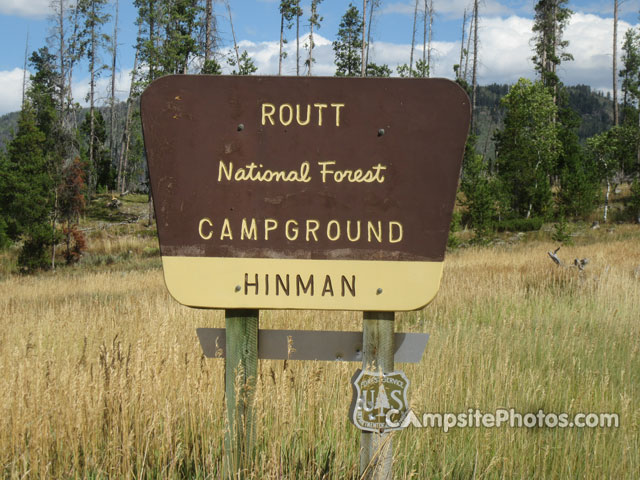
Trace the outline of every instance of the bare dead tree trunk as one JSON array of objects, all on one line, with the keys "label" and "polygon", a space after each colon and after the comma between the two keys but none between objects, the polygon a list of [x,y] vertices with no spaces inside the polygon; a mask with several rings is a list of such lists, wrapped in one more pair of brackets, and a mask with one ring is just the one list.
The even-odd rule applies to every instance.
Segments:
[{"label": "bare dead tree trunk", "polygon": [[284,28],[284,13],[281,12],[280,36],[279,51],[279,62],[278,75],[282,75],[283,52]]},{"label": "bare dead tree trunk", "polygon": [[212,59],[213,42],[213,30],[212,26],[213,16],[213,5],[212,0],[206,0],[205,13],[205,53],[205,64]]},{"label": "bare dead tree trunk", "polygon": [[[94,21],[91,25],[90,50],[91,49],[89,66],[90,70],[90,89],[89,96],[90,104],[89,108],[90,122],[89,155],[90,175],[89,190],[90,196],[97,184],[97,180],[94,173],[96,170],[94,154],[95,136],[95,101],[96,71],[96,67],[95,63],[97,50],[97,38]],[[95,19],[95,3],[92,2],[92,15]]]},{"label": "bare dead tree trunk", "polygon": [[77,5],[73,10],[73,32],[71,38],[68,71],[67,106],[69,107],[70,113],[73,112],[71,116],[73,125],[72,126],[73,130],[77,130],[77,121],[76,114],[70,107],[72,106],[73,98],[72,86],[73,72],[74,67],[77,60],[77,50],[78,24],[78,10]]},{"label": "bare dead tree trunk", "polygon": [[377,0],[371,0],[369,11],[369,21],[367,27],[367,41],[366,45],[365,64],[365,76],[368,65],[369,61],[369,52],[371,40],[373,14],[373,13]]},{"label": "bare dead tree trunk", "polygon": [[429,7],[428,11],[429,15],[429,31],[427,49],[427,77],[430,77],[431,73],[431,59],[432,47],[433,25],[433,19],[434,13],[433,4],[433,0],[429,0]]},{"label": "bare dead tree trunk", "polygon": [[55,271],[55,266],[56,244],[55,235],[57,219],[58,205],[58,188],[55,188],[54,191],[55,197],[54,202],[54,206],[52,220],[52,236],[51,265],[51,269]]},{"label": "bare dead tree trunk", "polygon": [[309,37],[309,46],[308,69],[308,73],[307,71],[308,76],[312,76],[313,54],[313,50],[315,45],[313,35],[314,26],[317,18],[317,4],[315,0],[312,0],[311,3],[310,32]]},{"label": "bare dead tree trunk", "polygon": [[466,81],[468,77],[469,60],[471,51],[471,44],[472,34],[474,27],[474,21],[473,10],[472,15],[470,21],[468,38],[467,39],[467,46],[465,59],[464,80]]},{"label": "bare dead tree trunk", "polygon": [[609,201],[611,189],[611,184],[609,178],[607,178],[607,187],[605,197],[605,201],[603,218],[603,222],[606,223],[607,221],[608,213]]},{"label": "bare dead tree trunk", "polygon": [[[557,18],[557,4],[555,1],[552,8],[553,24],[554,25],[553,36],[552,53],[554,58],[556,56],[557,48],[558,31]],[[558,90],[557,81],[554,85],[553,94],[553,98],[554,104],[557,104]],[[551,58],[549,59],[551,70],[555,77],[557,65]],[[556,122],[557,117],[554,113],[553,121]]]},{"label": "bare dead tree trunk", "polygon": [[[126,174],[130,141],[130,133],[132,117],[132,113],[133,95],[138,65],[139,54],[139,50],[136,48],[133,67],[131,74],[131,81],[129,95],[127,101],[127,107],[125,123],[118,161],[117,188],[121,195],[125,193],[126,189]],[[140,34],[140,28],[139,26],[138,37]]]},{"label": "bare dead tree trunk", "polygon": [[613,123],[616,127],[619,123],[619,116],[617,96],[617,40],[618,18],[618,0],[614,0],[614,14],[613,37],[613,70],[612,74],[613,78]]},{"label": "bare dead tree trunk", "polygon": [[300,56],[299,49],[300,51],[299,39],[299,35],[300,35],[299,31],[300,17],[299,12],[300,14],[300,9],[299,5],[301,0],[297,0],[296,5],[296,76],[300,75],[299,69],[300,63]]},{"label": "bare dead tree trunk", "polygon": [[65,82],[66,78],[65,67],[66,54],[65,37],[65,32],[64,27],[65,21],[64,0],[59,0],[57,13],[58,17],[57,33],[59,44],[59,57],[60,79],[61,83],[59,93],[59,112],[61,125],[64,121],[65,103]]},{"label": "bare dead tree trunk", "polygon": [[460,79],[462,78],[463,69],[462,65],[464,56],[464,47],[466,31],[467,10],[466,7],[463,14],[462,33],[460,51],[459,68],[458,66],[457,78]]},{"label": "bare dead tree trunk", "polygon": [[423,64],[426,64],[427,36],[427,23],[428,7],[427,2],[428,4],[428,0],[424,0],[423,19],[423,45],[422,58]]},{"label": "bare dead tree trunk", "polygon": [[115,0],[115,9],[114,30],[112,38],[112,51],[111,80],[110,113],[110,151],[111,161],[113,162],[117,153],[116,149],[115,120],[115,110],[116,98],[115,94],[116,86],[116,74],[117,52],[118,23],[119,21],[119,0]]},{"label": "bare dead tree trunk", "polygon": [[410,78],[412,76],[413,62],[415,45],[416,27],[418,7],[418,1],[420,0],[415,0],[414,15],[413,21],[412,38],[411,48],[410,53],[409,74]]},{"label": "bare dead tree trunk", "polygon": [[474,132],[474,119],[476,107],[477,93],[477,77],[478,55],[478,0],[474,0],[474,53],[473,60],[472,83],[472,106],[471,127],[471,131]]},{"label": "bare dead tree trunk", "polygon": [[29,41],[29,31],[27,31],[25,46],[24,62],[23,73],[22,94],[22,98],[21,107],[24,108],[26,90],[27,76],[26,74],[27,70],[28,57]]},{"label": "bare dead tree trunk", "polygon": [[366,28],[366,10],[367,0],[363,0],[363,9],[362,20],[363,24],[362,33],[362,37],[361,68],[361,77],[365,77],[366,67],[365,51],[366,45],[366,40],[365,36]]},{"label": "bare dead tree trunk", "polygon": [[224,0],[227,8],[230,25],[232,33],[234,47],[238,69],[240,69],[240,58],[239,51],[237,43],[233,24],[231,8],[228,0]]}]

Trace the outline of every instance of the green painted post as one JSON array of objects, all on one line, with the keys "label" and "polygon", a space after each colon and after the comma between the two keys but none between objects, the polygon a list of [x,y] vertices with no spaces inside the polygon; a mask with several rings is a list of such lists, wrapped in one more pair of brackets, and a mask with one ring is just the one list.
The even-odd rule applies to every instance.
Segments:
[{"label": "green painted post", "polygon": [[225,310],[226,334],[225,389],[227,412],[227,429],[225,433],[225,448],[226,452],[224,462],[225,478],[244,478],[250,469],[253,455],[253,448],[255,433],[253,403],[257,374],[258,352],[258,334],[259,310],[237,310]]},{"label": "green painted post", "polygon": [[[392,372],[394,368],[394,312],[363,312],[363,370],[381,371],[385,373]],[[369,480],[392,480],[392,466],[393,456],[392,439],[390,433],[363,432],[361,434],[360,471],[361,478]]]}]

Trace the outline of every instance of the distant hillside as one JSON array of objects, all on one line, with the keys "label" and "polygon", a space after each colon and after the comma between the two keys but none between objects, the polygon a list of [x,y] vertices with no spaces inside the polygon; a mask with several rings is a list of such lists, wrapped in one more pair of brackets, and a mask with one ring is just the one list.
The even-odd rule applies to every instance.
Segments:
[{"label": "distant hillside", "polygon": [[[567,87],[570,106],[583,118],[579,133],[580,140],[584,142],[587,138],[608,129],[612,122],[612,104],[611,99],[591,90],[589,86],[580,85]],[[478,130],[478,138],[477,147],[479,152],[493,157],[494,149],[492,137],[496,129],[501,128],[504,116],[504,111],[500,105],[500,99],[508,93],[509,85],[492,84],[478,87],[476,122]],[[11,139],[14,132],[17,127],[18,113],[14,112],[0,117],[0,150]],[[116,105],[117,124],[116,133],[121,135],[126,109],[126,102],[121,102]],[[81,123],[88,109],[83,109],[78,113],[77,122]],[[100,109],[107,120],[107,129],[109,129],[108,120],[108,107],[101,107]]]},{"label": "distant hillside", "polygon": [[[580,115],[582,121],[578,133],[581,142],[585,143],[587,138],[606,130],[612,125],[612,116],[613,104],[611,99],[585,85],[566,87],[569,97],[569,106]],[[486,156],[493,157],[495,153],[494,143],[492,138],[496,130],[502,128],[505,111],[500,105],[500,99],[508,93],[509,85],[493,84],[478,88],[478,97],[476,107],[476,122],[478,137],[476,146],[478,151]]]},{"label": "distant hillside", "polygon": [[3,149],[5,144],[10,141],[17,127],[18,115],[20,114],[17,112],[11,112],[13,113],[6,114],[0,117],[0,151]]},{"label": "distant hillside", "polygon": [[[17,127],[19,112],[14,112],[0,116],[0,152],[4,149],[6,144],[12,139]],[[116,134],[121,136],[123,128],[126,111],[126,102],[118,102],[115,107],[116,117]],[[109,107],[98,107],[105,119],[106,123],[107,133],[110,131]],[[76,123],[80,125],[89,111],[89,108],[81,108],[76,115]]]}]

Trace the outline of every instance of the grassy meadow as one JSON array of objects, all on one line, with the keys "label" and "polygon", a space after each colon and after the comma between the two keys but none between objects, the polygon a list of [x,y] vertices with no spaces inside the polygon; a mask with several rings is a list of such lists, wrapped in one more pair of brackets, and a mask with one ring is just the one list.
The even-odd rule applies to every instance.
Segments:
[{"label": "grassy meadow", "polygon": [[[563,246],[557,255],[570,264],[574,258],[590,258],[585,270],[557,267],[545,253],[556,248],[550,230],[509,237],[496,246],[460,248],[447,255],[442,287],[433,303],[421,311],[396,314],[396,330],[431,334],[422,363],[395,365],[409,376],[411,405],[418,416],[427,412],[464,412],[473,407],[491,413],[500,408],[514,408],[517,412],[618,413],[620,427],[584,429],[518,428],[419,429],[411,427],[394,434],[394,474],[397,479],[545,478],[640,479],[640,227],[635,224],[596,229],[577,228],[573,246]],[[204,359],[194,330],[198,327],[224,327],[223,311],[189,309],[178,304],[165,291],[155,238],[141,221],[109,226],[95,222],[87,233],[89,250],[79,265],[27,277],[10,272],[13,252],[0,254],[0,475],[5,478],[221,478],[225,421],[223,360]],[[260,479],[358,478],[360,433],[348,422],[352,373],[360,366],[354,363],[260,361],[256,397],[257,427],[255,464],[246,477]],[[262,311],[261,328],[361,330],[361,312]]]}]

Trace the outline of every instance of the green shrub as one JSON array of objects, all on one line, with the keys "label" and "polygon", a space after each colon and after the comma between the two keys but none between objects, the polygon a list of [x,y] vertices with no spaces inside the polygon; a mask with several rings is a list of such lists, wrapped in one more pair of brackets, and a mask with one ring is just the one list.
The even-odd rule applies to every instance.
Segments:
[{"label": "green shrub", "polygon": [[533,217],[531,218],[518,218],[501,220],[496,225],[496,230],[500,232],[510,231],[511,232],[524,232],[540,230],[544,222],[544,219],[540,217]]}]

